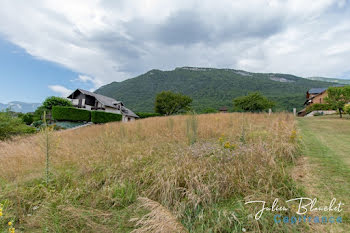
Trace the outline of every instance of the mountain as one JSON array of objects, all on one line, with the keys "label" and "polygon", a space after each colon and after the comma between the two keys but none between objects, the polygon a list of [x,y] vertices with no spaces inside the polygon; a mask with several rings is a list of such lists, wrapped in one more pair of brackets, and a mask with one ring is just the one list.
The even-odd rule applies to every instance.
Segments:
[{"label": "mountain", "polygon": [[291,111],[294,107],[301,109],[305,100],[305,95],[307,90],[314,87],[327,87],[335,84],[333,83],[310,80],[288,74],[268,73],[253,73],[241,70],[188,67],[181,67],[171,71],[152,70],[137,77],[120,82],[113,82],[98,89],[94,92],[104,95],[123,101],[126,106],[134,111],[153,112],[155,97],[157,93],[165,90],[169,90],[190,96],[193,100],[192,107],[199,112],[209,108],[213,108],[217,109],[223,106],[233,109],[233,98],[244,95],[257,90],[266,96],[276,102],[276,110],[286,110]]},{"label": "mountain", "polygon": [[335,83],[340,84],[350,85],[350,80],[348,79],[335,79],[331,78],[319,77],[307,77],[306,79],[314,80],[318,81],[322,81]]},{"label": "mountain", "polygon": [[14,102],[10,102],[7,104],[1,104],[0,102],[0,111],[4,110],[8,108],[12,111],[17,112],[27,113],[28,112],[33,112],[42,104],[38,103],[28,103],[16,101],[12,101]]}]

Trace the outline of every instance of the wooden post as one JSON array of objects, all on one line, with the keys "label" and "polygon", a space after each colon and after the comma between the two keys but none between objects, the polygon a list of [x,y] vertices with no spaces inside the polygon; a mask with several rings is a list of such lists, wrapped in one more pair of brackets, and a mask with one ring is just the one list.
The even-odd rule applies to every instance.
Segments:
[{"label": "wooden post", "polygon": [[269,107],[269,115],[271,115],[272,111],[271,107],[270,109]]},{"label": "wooden post", "polygon": [[293,112],[294,116],[298,115],[296,113],[296,108],[293,108]]}]

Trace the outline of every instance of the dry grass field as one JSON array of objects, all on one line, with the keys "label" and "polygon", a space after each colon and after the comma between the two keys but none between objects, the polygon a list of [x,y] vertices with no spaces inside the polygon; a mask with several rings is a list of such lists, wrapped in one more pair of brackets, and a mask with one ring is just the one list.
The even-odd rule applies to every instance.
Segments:
[{"label": "dry grass field", "polygon": [[[75,130],[44,133],[0,143],[0,202],[4,204],[3,215],[0,220],[0,229],[6,229],[6,223],[12,219],[17,232],[225,232],[296,232],[306,228],[302,225],[278,224],[273,223],[273,213],[267,213],[257,222],[253,217],[257,209],[251,205],[244,205],[245,201],[256,200],[264,200],[270,203],[276,198],[284,199],[293,198],[302,194],[290,177],[290,169],[299,153],[298,142],[299,138],[294,117],[289,114],[235,114],[214,114],[148,118],[131,123],[114,123],[91,126]],[[49,179],[46,183],[46,154],[49,154]]]}]

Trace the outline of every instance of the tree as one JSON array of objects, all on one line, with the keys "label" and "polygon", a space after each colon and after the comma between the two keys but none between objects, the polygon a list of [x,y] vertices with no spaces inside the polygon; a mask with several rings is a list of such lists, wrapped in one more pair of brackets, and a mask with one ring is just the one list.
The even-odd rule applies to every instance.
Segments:
[{"label": "tree", "polygon": [[51,110],[53,106],[68,106],[68,107],[72,106],[72,103],[68,99],[59,97],[58,97],[53,96],[46,98],[42,105],[46,110]]},{"label": "tree", "polygon": [[37,121],[41,120],[41,119],[43,115],[46,110],[42,104],[41,106],[40,106],[35,110],[33,119],[35,123],[36,120]]},{"label": "tree", "polygon": [[27,114],[23,114],[21,117],[23,121],[26,125],[31,125],[33,123],[34,119],[34,115],[31,113],[25,113]]},{"label": "tree", "polygon": [[189,110],[190,104],[192,103],[192,99],[190,97],[169,91],[164,91],[158,94],[157,94],[155,102],[155,112],[164,115],[171,115],[179,112],[182,110]]},{"label": "tree", "polygon": [[266,110],[275,106],[275,103],[259,93],[260,92],[253,92],[246,96],[239,97],[234,99],[233,102],[234,102],[235,110],[245,111],[250,112],[260,112]]},{"label": "tree", "polygon": [[350,102],[350,86],[347,86],[343,87],[331,87],[327,89],[327,96],[325,99],[326,103],[328,103],[333,109],[337,109],[339,111],[340,117],[341,118],[342,118],[342,114],[344,110],[344,105]]}]

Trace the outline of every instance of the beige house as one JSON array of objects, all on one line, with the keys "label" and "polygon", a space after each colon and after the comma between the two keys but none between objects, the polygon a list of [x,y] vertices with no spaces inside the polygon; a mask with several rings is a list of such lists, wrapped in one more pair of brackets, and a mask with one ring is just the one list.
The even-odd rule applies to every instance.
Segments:
[{"label": "beige house", "polygon": [[303,104],[307,106],[314,104],[314,103],[318,103],[322,104],[325,103],[324,100],[325,97],[327,97],[327,88],[311,88],[306,94],[307,101]]},{"label": "beige house", "polygon": [[324,104],[325,102],[325,97],[327,97],[327,88],[313,88],[309,90],[308,90],[306,94],[306,100],[304,104],[305,108],[298,112],[298,116],[304,116],[307,114],[306,109],[307,107],[312,105],[316,103],[320,104]]},{"label": "beige house", "polygon": [[122,115],[122,122],[134,121],[136,118],[140,118],[136,114],[129,109],[125,107],[123,103],[112,98],[108,97],[98,94],[81,89],[77,89],[71,94],[66,98],[70,99],[73,105],[78,108],[84,108],[87,110],[92,110],[103,111]]}]

